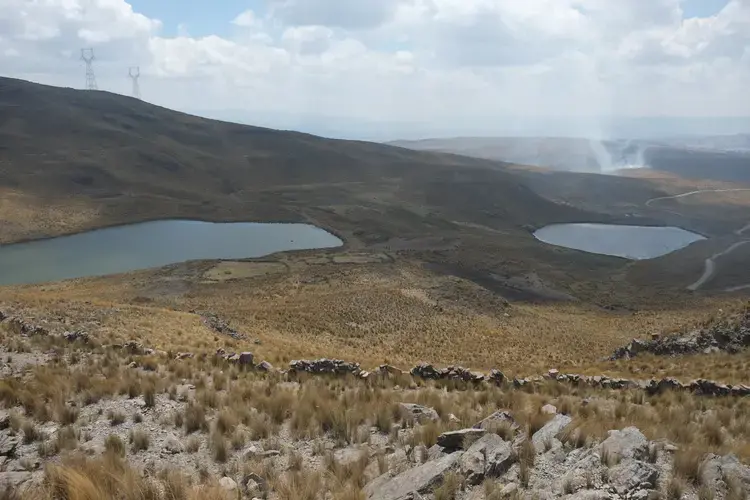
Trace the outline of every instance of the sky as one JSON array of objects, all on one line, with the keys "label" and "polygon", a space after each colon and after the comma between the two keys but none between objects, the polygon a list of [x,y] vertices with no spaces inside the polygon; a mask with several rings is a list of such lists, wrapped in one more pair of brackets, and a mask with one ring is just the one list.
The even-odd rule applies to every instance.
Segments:
[{"label": "sky", "polygon": [[82,88],[86,79],[79,49],[93,46],[96,56],[94,67],[100,89],[130,95],[129,66],[140,66],[142,98],[155,104],[217,118],[346,137],[381,138],[464,135],[647,135],[673,133],[730,133],[750,130],[750,0],[124,0],[0,0],[0,74],[48,84]]}]

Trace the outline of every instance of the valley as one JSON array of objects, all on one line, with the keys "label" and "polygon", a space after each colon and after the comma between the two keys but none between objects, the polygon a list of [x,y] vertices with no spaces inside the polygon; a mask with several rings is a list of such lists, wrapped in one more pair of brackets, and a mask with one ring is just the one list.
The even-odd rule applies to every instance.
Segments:
[{"label": "valley", "polygon": [[[556,170],[502,161],[356,141],[337,140],[203,119],[104,92],[83,92],[0,78],[0,268],[8,286],[0,286],[2,349],[0,479],[33,497],[58,500],[54,493],[79,484],[97,498],[118,498],[102,478],[113,472],[135,490],[185,488],[182,496],[132,497],[136,500],[228,498],[311,499],[324,490],[338,500],[407,499],[410,477],[430,477],[414,491],[433,499],[567,497],[589,492],[596,498],[643,498],[678,487],[694,496],[704,487],[727,499],[745,488],[748,433],[742,416],[747,408],[749,352],[711,349],[677,356],[644,355],[614,359],[611,354],[632,341],[676,333],[746,329],[748,191],[742,182],[727,178],[697,179],[671,171],[631,169],[621,176]],[[690,239],[639,261],[539,242],[534,233],[549,226],[579,223],[671,228],[693,233]],[[488,416],[507,410],[509,418],[482,438],[507,451],[507,467],[458,465],[478,453],[472,442],[440,445]],[[239,223],[262,223],[260,233],[180,232],[170,221],[201,227]],[[609,460],[604,444],[611,429],[624,432],[639,451]],[[324,238],[310,243],[296,233],[270,237],[268,223],[298,224]],[[736,470],[745,475],[718,483],[698,470],[706,452],[716,470]],[[407,372],[418,364],[457,368],[436,379]],[[321,365],[358,367],[341,375],[294,369]],[[138,252],[165,245],[172,260],[144,259]],[[470,370],[503,374],[473,382],[459,376]],[[65,268],[64,279],[44,279],[44,266]],[[631,486],[632,469],[649,475],[643,487]],[[418,403],[433,419],[402,412]],[[104,256],[118,255],[118,267],[98,267]],[[725,385],[736,389],[720,395],[702,393]],[[2,262],[4,254],[20,248],[17,259]],[[637,381],[615,387],[601,379]],[[142,236],[117,233],[153,227]],[[587,466],[597,472],[588,481],[581,470]],[[583,377],[595,384],[567,384]],[[41,243],[52,249],[34,256]]]}]

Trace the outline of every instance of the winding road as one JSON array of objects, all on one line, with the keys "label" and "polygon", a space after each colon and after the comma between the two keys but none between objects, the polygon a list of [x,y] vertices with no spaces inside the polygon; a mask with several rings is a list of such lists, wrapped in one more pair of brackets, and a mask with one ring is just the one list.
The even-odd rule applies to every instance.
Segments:
[{"label": "winding road", "polygon": [[[720,258],[729,254],[741,247],[750,243],[750,239],[744,239],[732,244],[724,250],[716,253],[705,260],[703,274],[697,281],[686,288],[691,291],[697,291],[715,276],[716,272],[716,261]],[[653,198],[644,203],[646,207],[651,207],[654,202],[672,199],[682,198],[697,194],[712,192],[727,192],[750,191],[750,188],[732,188],[728,189],[719,189],[697,190],[676,195]],[[750,289],[750,284],[726,288],[724,292],[734,292],[746,289]],[[750,230],[750,223],[733,232],[738,236],[742,236],[746,231]]]}]

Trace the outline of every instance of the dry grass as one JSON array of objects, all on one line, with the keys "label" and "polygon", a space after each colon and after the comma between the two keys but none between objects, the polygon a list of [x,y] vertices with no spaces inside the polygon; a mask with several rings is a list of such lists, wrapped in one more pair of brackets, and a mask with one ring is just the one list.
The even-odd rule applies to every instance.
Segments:
[{"label": "dry grass", "polygon": [[[130,282],[114,278],[102,278],[12,290],[14,300],[22,300],[31,316],[51,318],[62,316],[86,326],[102,342],[135,340],[170,352],[212,352],[219,348],[235,351],[249,350],[277,366],[299,358],[335,357],[359,361],[366,367],[388,362],[406,368],[426,359],[437,364],[459,364],[477,369],[499,368],[509,375],[539,374],[552,367],[569,372],[626,374],[643,378],[675,369],[670,375],[701,376],[713,366],[715,378],[739,377],[736,382],[748,381],[747,358],[717,358],[697,366],[690,360],[645,360],[602,365],[599,360],[635,337],[648,338],[652,333],[679,330],[697,322],[718,309],[733,307],[735,299],[695,299],[672,308],[645,310],[634,313],[611,312],[579,304],[515,305],[490,309],[484,297],[471,282],[450,280],[423,270],[409,262],[377,266],[338,265],[326,270],[314,269],[289,257],[291,272],[249,285],[243,281],[225,283],[218,287],[199,287],[178,299],[164,293],[147,306],[126,303],[143,293],[139,286],[155,287],[159,279],[148,272],[136,273]],[[233,327],[248,335],[247,341],[231,339],[210,331],[197,315],[173,310],[210,310],[229,320]],[[429,302],[402,291],[418,289],[429,298]],[[462,300],[440,300],[445,293],[457,294]],[[325,276],[325,281],[301,284],[318,276]],[[733,363],[724,374],[721,370],[726,363]],[[0,301],[9,296],[0,289]],[[586,342],[581,342],[581,332],[586,332]]]},{"label": "dry grass", "polygon": [[115,455],[107,454],[98,459],[92,460],[74,459],[65,462],[61,465],[51,464],[47,466],[43,485],[35,487],[21,494],[18,500],[210,500],[232,500],[226,491],[214,484],[191,486],[191,480],[173,471],[164,474],[157,478],[145,478]]}]

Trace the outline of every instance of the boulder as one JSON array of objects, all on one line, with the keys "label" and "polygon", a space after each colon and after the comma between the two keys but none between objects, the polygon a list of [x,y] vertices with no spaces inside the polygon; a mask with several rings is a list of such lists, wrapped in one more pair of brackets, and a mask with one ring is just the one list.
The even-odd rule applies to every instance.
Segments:
[{"label": "boulder", "polygon": [[655,466],[649,463],[637,460],[629,459],[620,463],[609,470],[609,484],[619,495],[624,496],[641,489],[652,489],[656,487],[659,476],[659,469]]},{"label": "boulder", "polygon": [[556,406],[549,404],[545,404],[541,409],[541,413],[549,415],[553,415],[557,414],[557,407],[554,407]]},{"label": "boulder", "polygon": [[497,385],[501,385],[504,381],[505,377],[502,371],[496,369],[492,369],[489,374],[488,379],[492,382]]},{"label": "boulder", "polygon": [[486,477],[498,477],[504,475],[515,461],[515,455],[510,444],[502,439],[497,434],[486,434],[471,445],[461,458],[461,472],[470,484],[478,484]]},{"label": "boulder", "polygon": [[469,442],[469,445],[488,432],[483,429],[469,428],[460,430],[446,432],[439,435],[437,439],[437,444],[447,450],[457,450],[466,448],[465,444]]},{"label": "boulder", "polygon": [[495,412],[474,425],[474,428],[480,429],[484,429],[490,432],[494,432],[502,425],[508,425],[515,431],[519,430],[519,426],[515,421],[510,412],[503,410]]},{"label": "boulder", "polygon": [[242,352],[239,356],[238,360],[239,364],[245,366],[249,366],[253,365],[254,357],[253,353],[249,352]]},{"label": "boulder", "polygon": [[[4,490],[9,493],[12,492],[17,492],[22,485],[32,479],[32,473],[27,471],[8,471],[4,472],[0,472],[0,492],[1,494]],[[13,499],[13,496],[8,497]]]},{"label": "boulder", "polygon": [[425,363],[421,363],[413,368],[410,372],[412,376],[421,378],[429,380],[439,380],[442,376],[441,372],[432,365]]},{"label": "boulder", "polygon": [[439,414],[432,408],[416,404],[408,403],[399,403],[399,410],[403,419],[408,420],[413,420],[419,423],[425,423],[429,421],[435,422],[439,420]]},{"label": "boulder", "polygon": [[566,415],[558,414],[546,424],[543,427],[533,434],[532,441],[538,453],[545,450],[545,443],[552,440],[571,423],[572,418]]},{"label": "boulder", "polygon": [[612,454],[622,460],[626,459],[645,460],[648,455],[648,439],[635,427],[628,427],[621,430],[612,430],[608,432],[608,437],[600,444],[601,453],[607,453]]},{"label": "boulder", "polygon": [[0,435],[0,456],[7,457],[11,457],[15,456],[16,449],[19,443],[18,438],[14,436]]},{"label": "boulder", "polygon": [[263,372],[269,372],[273,371],[274,367],[269,362],[264,360],[260,362],[260,363],[255,366],[256,370]]},{"label": "boulder", "polygon": [[290,363],[290,372],[294,373],[303,372],[320,375],[343,375],[348,373],[353,374],[359,373],[361,366],[357,363],[351,363],[341,360],[323,359],[314,360],[295,360]]},{"label": "boulder", "polygon": [[224,476],[219,481],[219,486],[226,491],[232,493],[236,492],[238,489],[238,485],[232,478]]},{"label": "boulder", "polygon": [[457,469],[463,452],[455,452],[434,461],[429,461],[422,465],[409,469],[402,473],[392,477],[387,473],[377,478],[366,485],[363,491],[368,500],[405,500],[413,497],[412,493],[427,494],[440,485],[445,474],[450,471]]},{"label": "boulder", "polygon": [[255,473],[249,473],[243,477],[243,485],[247,496],[252,497],[261,497],[265,496],[268,490],[267,480]]},{"label": "boulder", "polygon": [[722,483],[728,481],[735,481],[742,485],[746,492],[750,493],[750,467],[744,465],[732,454],[721,456],[710,454],[706,457],[701,469],[701,483],[707,486],[715,492],[722,488]]}]

